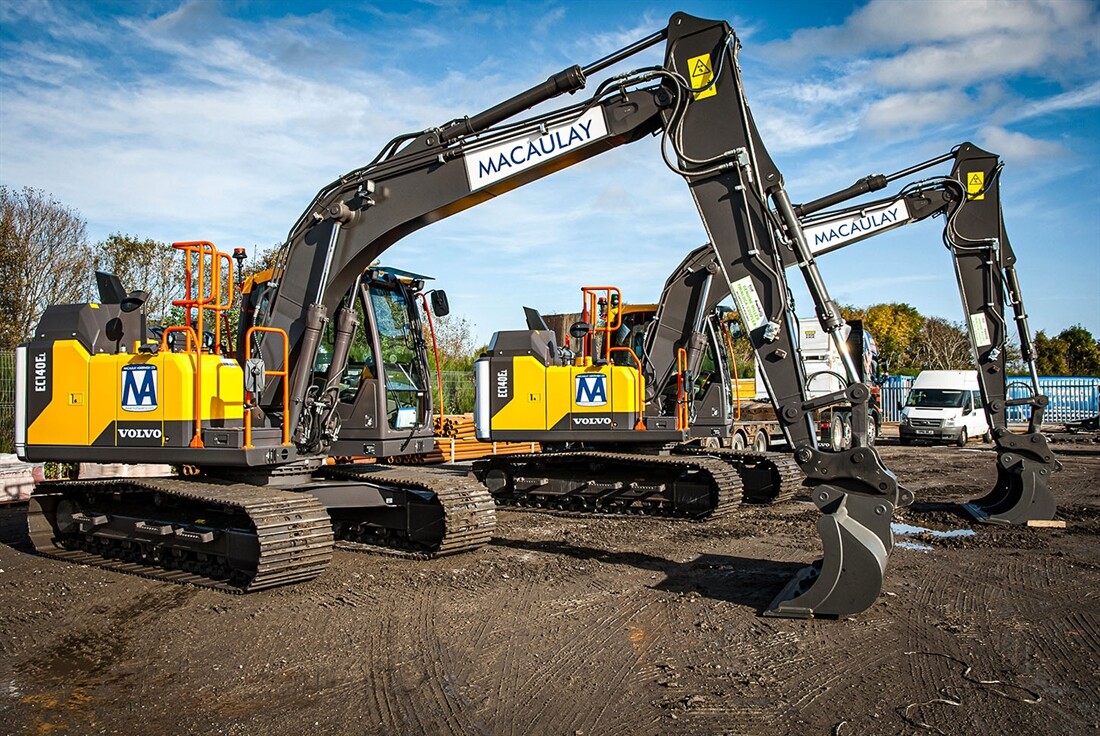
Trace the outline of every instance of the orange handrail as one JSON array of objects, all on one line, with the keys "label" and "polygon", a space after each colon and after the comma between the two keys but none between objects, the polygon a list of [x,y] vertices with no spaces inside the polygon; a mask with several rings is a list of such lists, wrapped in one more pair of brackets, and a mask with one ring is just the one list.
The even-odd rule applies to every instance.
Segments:
[{"label": "orange handrail", "polygon": [[638,419],[634,428],[636,430],[645,430],[644,415],[645,404],[644,393],[644,378],[642,372],[642,367],[640,359],[632,348],[627,346],[610,348],[609,355],[616,352],[623,352],[627,353],[637,366],[638,378],[636,382],[637,388],[638,414]]},{"label": "orange handrail", "polygon": [[681,431],[687,429],[689,422],[689,417],[688,404],[686,397],[685,374],[688,368],[687,359],[687,351],[683,348],[679,348],[676,353],[677,361],[677,429]]},{"label": "orange handrail", "polygon": [[[232,286],[234,265],[230,254],[218,251],[214,245],[208,241],[186,241],[171,244],[185,253],[185,287],[187,295],[184,299],[173,300],[173,306],[186,307],[186,324],[192,325],[192,310],[197,308],[197,334],[204,335],[204,310],[210,310],[219,315],[231,309],[233,304],[233,288],[225,290],[225,303],[222,302],[222,260],[225,264],[227,282]],[[215,336],[213,353],[221,354],[221,320],[215,318]],[[195,271],[197,267],[198,273],[196,294],[192,296],[192,290],[195,285]],[[206,278],[207,262],[209,262],[210,282],[207,289]],[[197,263],[193,260],[192,256],[197,256]]]},{"label": "orange handrail", "polygon": [[[265,369],[266,374],[283,378],[282,387],[284,414],[288,411],[289,377],[288,337],[284,329],[254,326],[246,332],[245,341],[249,348],[249,355],[251,355],[252,337],[254,333],[261,332],[278,334],[282,337],[283,369],[278,371]],[[251,406],[246,406],[245,415],[245,442],[244,447],[248,449],[253,447],[252,442]],[[284,416],[282,431],[282,445],[289,445],[289,425]]]},{"label": "orange handrail", "polygon": [[[172,301],[173,306],[186,307],[184,327],[167,327],[162,336],[162,349],[168,349],[167,335],[172,332],[186,332],[187,340],[184,352],[193,356],[195,361],[193,374],[194,412],[195,432],[189,446],[199,448],[204,446],[201,437],[202,409],[202,357],[204,353],[204,314],[206,310],[215,312],[215,328],[213,354],[220,354],[221,328],[218,316],[232,307],[232,289],[228,290],[226,301],[222,303],[221,262],[223,258],[228,268],[228,282],[232,285],[233,273],[233,264],[229,254],[219,252],[212,242],[206,241],[184,241],[171,244],[175,248],[184,252],[185,258],[185,298]],[[210,271],[209,285],[205,277],[208,266]],[[192,310],[197,310],[194,322]],[[196,284],[195,272],[196,268],[198,272]]]},{"label": "orange handrail", "polygon": [[[587,286],[581,288],[583,302],[582,319],[587,322],[592,314],[593,332],[603,332],[605,337],[603,343],[605,360],[610,360],[611,335],[614,331],[618,330],[622,322],[622,294],[620,288],[613,286]],[[599,326],[598,300],[601,295],[605,295],[607,312],[607,317],[603,326]],[[586,337],[581,353],[586,357],[596,357],[591,355],[591,334]],[[612,309],[613,300],[611,295],[615,297],[614,302],[616,309]]]}]

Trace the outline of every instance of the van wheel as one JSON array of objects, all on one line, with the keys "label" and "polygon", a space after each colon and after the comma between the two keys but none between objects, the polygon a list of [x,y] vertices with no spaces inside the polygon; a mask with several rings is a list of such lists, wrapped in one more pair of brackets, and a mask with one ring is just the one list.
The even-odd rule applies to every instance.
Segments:
[{"label": "van wheel", "polygon": [[755,436],[753,442],[753,450],[762,453],[767,451],[768,447],[768,434],[763,430],[759,430]]},{"label": "van wheel", "polygon": [[991,443],[993,438],[991,433],[988,429],[984,434],[982,438],[983,442],[987,443]]},{"label": "van wheel", "polygon": [[873,414],[868,414],[867,435],[868,446],[874,446],[878,439],[878,422]]},{"label": "van wheel", "polygon": [[963,427],[955,444],[959,447],[964,447],[968,440],[967,430]]},{"label": "van wheel", "polygon": [[731,448],[736,451],[745,450],[747,445],[745,436],[741,431],[737,431],[732,439]]}]

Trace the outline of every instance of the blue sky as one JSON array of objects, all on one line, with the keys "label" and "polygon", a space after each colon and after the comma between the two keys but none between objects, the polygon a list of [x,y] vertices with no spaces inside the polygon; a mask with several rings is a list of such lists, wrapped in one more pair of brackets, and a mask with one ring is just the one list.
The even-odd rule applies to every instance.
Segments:
[{"label": "blue sky", "polygon": [[[972,141],[1003,156],[1002,200],[1033,330],[1055,333],[1077,322],[1100,336],[1100,4],[1070,0],[872,0],[868,2],[464,2],[460,0],[391,3],[97,2],[30,0],[0,4],[0,184],[41,188],[84,215],[93,241],[117,231],[165,241],[211,239],[224,250],[279,243],[320,186],[369,161],[392,136],[480,111],[575,63],[583,65],[663,27],[674,10],[728,20],[739,33],[747,98],[794,202],[808,201],[872,173],[890,173]],[[654,300],[669,271],[706,237],[682,180],[663,167],[655,139],[626,146],[421,230],[386,252],[387,263],[435,276],[483,341],[496,329],[521,328],[523,303],[551,312],[576,310],[581,285],[615,283],[633,303]],[[819,262],[834,300],[859,305],[904,300],[926,314],[959,321],[962,316],[939,219],[920,223],[822,257]],[[655,49],[611,71],[654,63],[661,52]],[[799,313],[812,314],[810,298],[801,292]]]}]

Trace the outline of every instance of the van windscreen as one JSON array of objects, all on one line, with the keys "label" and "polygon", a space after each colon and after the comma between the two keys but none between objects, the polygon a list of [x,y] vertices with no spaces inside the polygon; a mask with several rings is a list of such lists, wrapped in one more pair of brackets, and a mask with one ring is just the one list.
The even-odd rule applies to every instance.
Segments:
[{"label": "van windscreen", "polygon": [[964,406],[966,391],[958,389],[942,389],[930,388],[928,389],[915,389],[910,392],[906,406],[910,407],[931,408],[958,408]]}]

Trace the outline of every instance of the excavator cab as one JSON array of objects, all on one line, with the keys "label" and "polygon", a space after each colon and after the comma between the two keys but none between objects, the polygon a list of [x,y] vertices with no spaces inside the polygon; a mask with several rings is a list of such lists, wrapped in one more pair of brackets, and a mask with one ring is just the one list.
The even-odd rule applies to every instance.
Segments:
[{"label": "excavator cab", "polygon": [[[338,313],[353,312],[355,328],[346,350],[346,369],[332,371],[339,383],[338,411],[341,427],[340,435],[333,443],[332,453],[339,455],[365,455],[400,454],[396,448],[403,443],[430,449],[432,434],[432,399],[429,373],[429,347],[420,315],[420,294],[428,277],[375,265],[364,272]],[[339,315],[326,331],[319,353],[329,358],[329,364],[319,359],[316,367],[319,373],[329,373],[335,343],[341,330]],[[432,310],[437,313],[445,300],[437,297]]]}]

